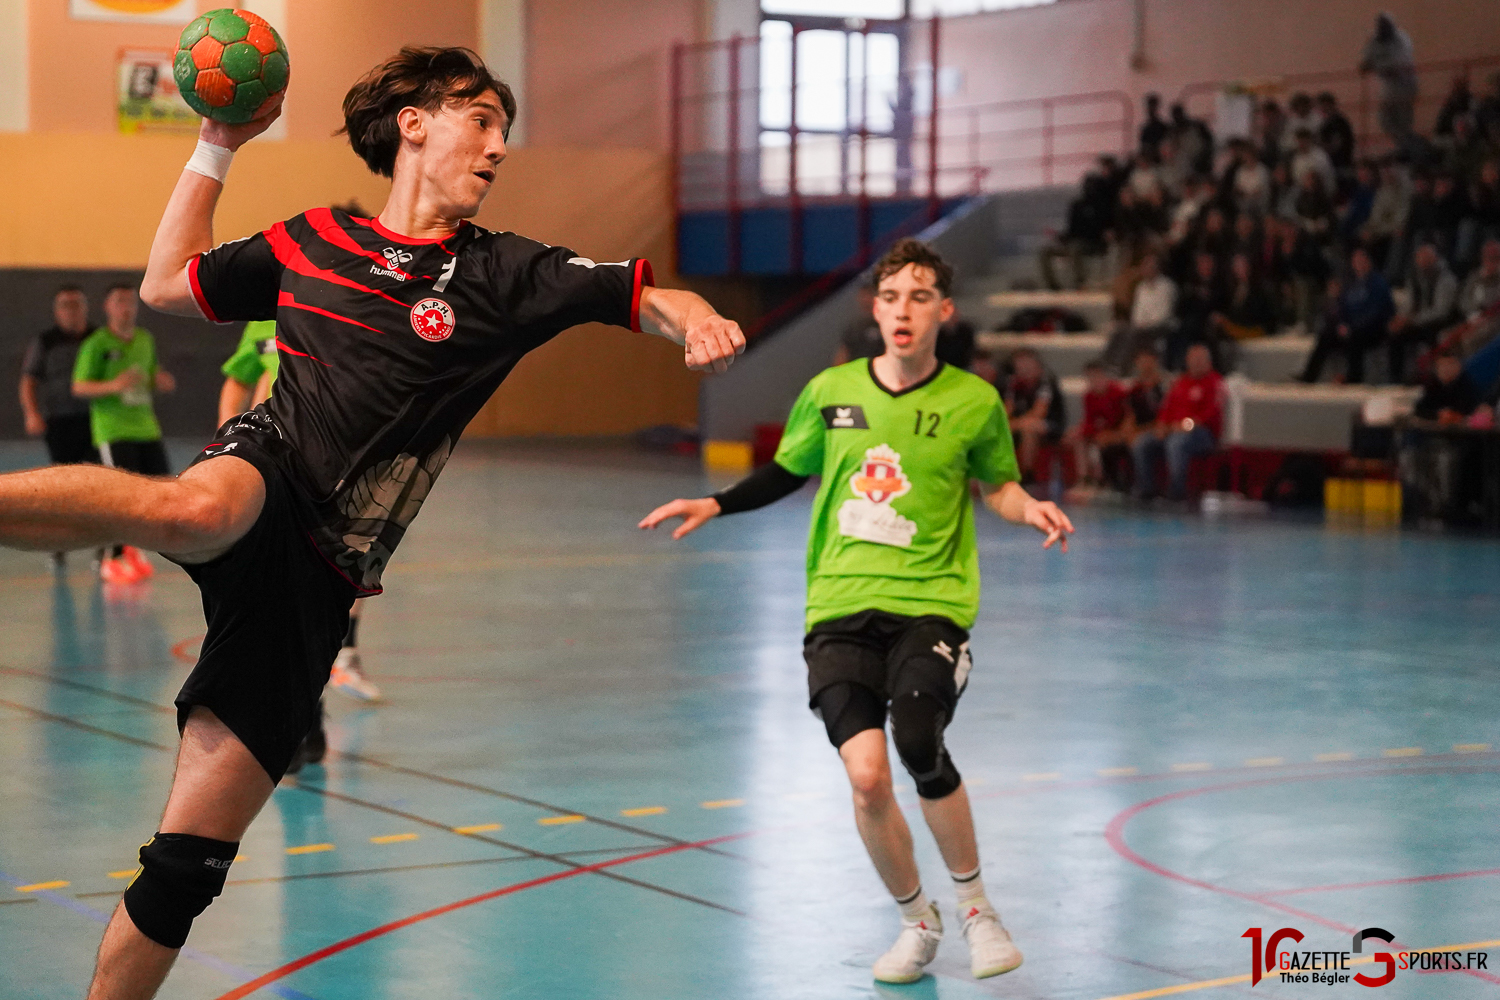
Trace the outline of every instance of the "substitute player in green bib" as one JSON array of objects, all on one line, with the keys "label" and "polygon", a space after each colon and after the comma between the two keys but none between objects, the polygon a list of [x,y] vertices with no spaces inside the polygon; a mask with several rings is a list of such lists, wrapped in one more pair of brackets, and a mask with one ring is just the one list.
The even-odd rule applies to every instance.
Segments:
[{"label": "substitute player in green bib", "polygon": [[1017,969],[1023,958],[984,892],[969,799],[942,738],[972,669],[968,632],[978,611],[979,573],[969,481],[981,482],[986,505],[1009,521],[1033,526],[1066,551],[1071,522],[1054,503],[1035,500],[1022,487],[1005,410],[995,389],[975,376],[938,361],[935,351],[939,327],[953,315],[951,267],[923,243],[900,241],[876,266],[874,316],[885,344],[884,355],[828,369],[809,382],[794,405],[776,459],[738,484],[709,498],[671,501],[642,520],[644,529],[681,516],[674,538],[680,538],[718,515],[756,509],[794,492],[813,475],[821,475],[809,536],[806,658],[810,697],[844,763],[853,791],[857,826],[876,869],[902,911],[903,927],[893,947],[873,964],[875,979],[894,983],[915,982],[936,955],[943,928],[938,911],[922,890],[909,829],[893,795],[885,732],[887,716],[898,755],[916,783],[924,816],[953,879],[973,973],[979,979]]}]

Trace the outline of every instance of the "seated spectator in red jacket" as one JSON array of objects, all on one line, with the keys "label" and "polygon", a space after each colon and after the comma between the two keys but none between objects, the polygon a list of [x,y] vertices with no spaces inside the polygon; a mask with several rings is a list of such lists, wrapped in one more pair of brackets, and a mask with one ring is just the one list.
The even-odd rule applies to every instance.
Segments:
[{"label": "seated spectator in red jacket", "polygon": [[1084,370],[1087,386],[1082,400],[1083,416],[1079,423],[1068,431],[1063,440],[1074,449],[1075,463],[1083,485],[1097,487],[1108,481],[1113,488],[1124,491],[1127,480],[1124,468],[1130,461],[1129,444],[1133,437],[1135,428],[1129,393],[1110,377],[1103,362],[1096,360],[1088,363]]},{"label": "seated spectator in red jacket", "polygon": [[1045,366],[1037,352],[1023,347],[1012,353],[1009,363],[1010,373],[1003,375],[997,387],[1005,406],[1014,438],[1023,482],[1035,482],[1039,477],[1036,462],[1041,445],[1056,443],[1060,439],[1065,427],[1065,402],[1056,376]]},{"label": "seated spectator in red jacket", "polygon": [[1185,499],[1188,469],[1191,458],[1211,453],[1216,449],[1222,428],[1224,387],[1222,378],[1213,370],[1212,357],[1206,345],[1195,344],[1188,349],[1185,372],[1173,383],[1164,400],[1155,424],[1139,432],[1133,444],[1135,472],[1135,496],[1145,500],[1155,493],[1157,457],[1165,456],[1169,481],[1168,499],[1179,501]]},{"label": "seated spectator in red jacket", "polygon": [[1445,424],[1462,424],[1481,404],[1480,392],[1464,371],[1461,359],[1455,353],[1443,353],[1435,360],[1433,376],[1425,382],[1423,392],[1413,408],[1413,415],[1418,418]]}]

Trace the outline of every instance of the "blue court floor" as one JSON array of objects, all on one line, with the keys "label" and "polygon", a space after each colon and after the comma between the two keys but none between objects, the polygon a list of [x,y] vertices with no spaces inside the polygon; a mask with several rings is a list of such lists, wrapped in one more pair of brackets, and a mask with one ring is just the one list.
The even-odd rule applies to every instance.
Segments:
[{"label": "blue court floor", "polygon": [[[471,445],[459,449],[361,626],[366,665],[389,701],[367,709],[330,694],[330,759],[282,786],[246,837],[225,894],[198,922],[162,998],[527,998],[768,1000],[1286,996],[1373,995],[1358,984],[1251,983],[1249,928],[1300,930],[1303,950],[1346,951],[1355,930],[1384,927],[1403,945],[1488,953],[1488,969],[1462,973],[1401,972],[1374,997],[1500,998],[1500,542],[1482,539],[1336,529],[1311,520],[1234,520],[1083,509],[1071,554],[1043,553],[1034,534],[981,517],[985,605],[974,635],[976,668],[948,741],[973,795],[989,891],[1028,959],[1017,973],[976,983],[953,921],[931,976],[908,988],[873,985],[867,967],[897,933],[897,916],[858,843],[842,770],[806,703],[800,648],[803,544],[811,494],[716,523],[681,543],[633,527],[654,504],[707,488],[694,463],[606,449]],[[150,585],[106,595],[81,556],[56,580],[36,554],[0,554],[0,998],[81,998],[101,929],[158,815],[172,770],[173,700],[203,630],[195,591],[185,575],[164,563]],[[952,891],[902,775],[927,886],[951,918]]]}]

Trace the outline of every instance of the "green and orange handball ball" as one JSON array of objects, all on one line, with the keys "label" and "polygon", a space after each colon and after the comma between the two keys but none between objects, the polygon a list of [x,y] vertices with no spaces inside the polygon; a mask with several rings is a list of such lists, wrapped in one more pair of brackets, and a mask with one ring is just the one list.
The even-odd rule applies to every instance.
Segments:
[{"label": "green and orange handball ball", "polygon": [[183,99],[199,114],[225,123],[240,124],[251,121],[268,101],[287,87],[289,64],[286,46],[276,31],[262,18],[248,10],[224,8],[207,11],[187,25],[180,37],[174,60],[174,77]]}]

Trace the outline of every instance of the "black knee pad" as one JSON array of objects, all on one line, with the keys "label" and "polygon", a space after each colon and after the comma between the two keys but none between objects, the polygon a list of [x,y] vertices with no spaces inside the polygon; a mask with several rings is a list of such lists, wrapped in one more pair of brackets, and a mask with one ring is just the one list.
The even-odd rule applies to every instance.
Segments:
[{"label": "black knee pad", "polygon": [[237,853],[239,845],[186,834],[157,833],[139,852],[140,868],[127,887],[122,901],[134,925],[148,938],[168,948],[182,948],[192,923],[222,891],[231,864]]},{"label": "black knee pad", "polygon": [[841,682],[830,685],[819,692],[814,702],[814,710],[824,722],[830,743],[837,749],[858,733],[868,729],[884,729],[886,716],[884,700],[880,695],[863,685],[850,682]]},{"label": "black knee pad", "polygon": [[961,783],[961,777],[953,764],[944,744],[943,734],[948,721],[947,711],[937,697],[919,692],[906,692],[893,699],[889,707],[893,740],[902,763],[915,782],[919,796],[926,799],[941,799],[955,791]]}]

